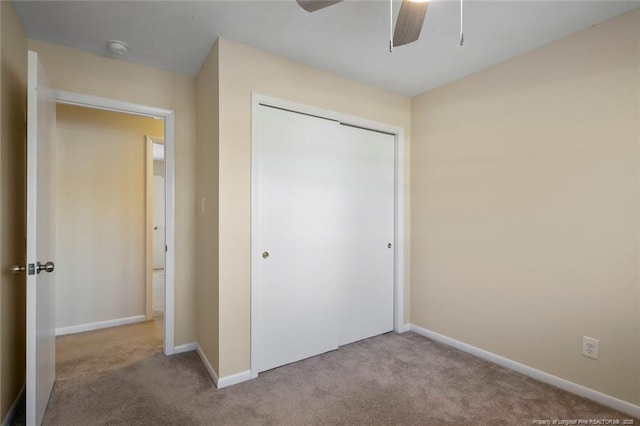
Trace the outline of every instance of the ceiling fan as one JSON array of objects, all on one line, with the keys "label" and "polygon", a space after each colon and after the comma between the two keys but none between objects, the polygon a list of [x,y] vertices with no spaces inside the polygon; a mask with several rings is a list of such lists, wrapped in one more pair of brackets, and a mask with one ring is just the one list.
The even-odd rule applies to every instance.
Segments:
[{"label": "ceiling fan", "polygon": [[[428,0],[402,0],[391,42],[391,48],[408,44],[414,42],[419,38],[426,14],[428,5]],[[313,12],[338,3],[344,0],[297,0],[297,3],[305,10],[309,12]]]}]

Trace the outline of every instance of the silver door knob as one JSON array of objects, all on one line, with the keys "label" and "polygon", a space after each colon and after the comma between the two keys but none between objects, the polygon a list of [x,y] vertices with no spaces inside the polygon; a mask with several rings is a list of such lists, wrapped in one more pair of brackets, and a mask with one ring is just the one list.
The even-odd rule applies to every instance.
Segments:
[{"label": "silver door knob", "polygon": [[14,265],[11,269],[11,270],[14,274],[18,274],[26,271],[26,266],[20,265]]},{"label": "silver door knob", "polygon": [[51,261],[49,261],[44,264],[40,262],[37,263],[37,272],[38,274],[44,271],[48,273],[53,272],[55,268],[55,264]]},{"label": "silver door knob", "polygon": [[262,257],[265,259],[269,257],[269,253],[265,251],[265,252],[262,253]]}]

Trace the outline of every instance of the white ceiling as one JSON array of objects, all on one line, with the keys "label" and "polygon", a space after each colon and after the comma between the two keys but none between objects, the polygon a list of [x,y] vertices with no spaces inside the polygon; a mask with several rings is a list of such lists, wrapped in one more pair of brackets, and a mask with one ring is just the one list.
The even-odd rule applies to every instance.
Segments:
[{"label": "white ceiling", "polygon": [[[407,96],[412,96],[447,83],[640,6],[640,0],[626,1],[569,0],[561,1],[499,1],[465,0],[465,46],[459,46],[459,1],[431,1],[421,36],[418,42],[389,51],[389,2],[381,0],[349,0],[311,14],[300,8],[294,0],[232,1],[13,1],[28,37],[100,54],[107,55],[105,43],[109,38],[123,40],[131,46],[125,60],[173,71],[195,75],[218,36],[234,40],[352,79]],[[400,2],[396,0],[393,6],[397,14]]]}]

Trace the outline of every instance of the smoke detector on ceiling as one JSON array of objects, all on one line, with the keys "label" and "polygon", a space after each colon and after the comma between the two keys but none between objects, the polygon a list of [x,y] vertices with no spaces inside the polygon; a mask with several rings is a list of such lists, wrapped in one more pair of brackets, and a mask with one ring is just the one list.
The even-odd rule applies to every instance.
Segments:
[{"label": "smoke detector on ceiling", "polygon": [[108,51],[110,52],[116,56],[123,56],[128,50],[128,45],[125,43],[121,41],[117,40],[110,40],[106,43]]}]

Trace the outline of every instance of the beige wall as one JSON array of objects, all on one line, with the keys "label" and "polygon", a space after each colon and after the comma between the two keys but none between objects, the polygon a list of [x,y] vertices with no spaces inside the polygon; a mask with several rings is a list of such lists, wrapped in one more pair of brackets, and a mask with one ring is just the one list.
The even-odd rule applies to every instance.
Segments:
[{"label": "beige wall", "polygon": [[[640,403],[640,346],[639,217],[640,137],[640,11],[632,12],[418,97],[412,100],[412,323],[632,403]],[[581,357],[582,335],[600,339],[600,361]]]},{"label": "beige wall", "polygon": [[204,212],[201,204],[198,208],[197,219],[197,341],[214,369],[219,372],[219,302],[218,269],[218,215],[219,129],[219,111],[218,44],[216,43],[199,72],[196,82],[197,88],[197,189],[198,203],[204,203]]},{"label": "beige wall", "polygon": [[175,155],[176,167],[175,232],[176,238],[175,317],[175,344],[179,345],[195,341],[196,336],[195,323],[195,178],[195,79],[188,76],[156,69],[41,42],[29,39],[29,48],[38,52],[53,88],[174,110],[176,123],[176,150]]},{"label": "beige wall", "polygon": [[16,276],[7,271],[13,264],[25,264],[25,202],[26,102],[27,44],[26,36],[10,2],[2,1],[0,5],[0,171],[0,352],[0,421],[3,421],[24,383],[25,377],[25,329],[26,283],[24,274]]},{"label": "beige wall", "polygon": [[[251,121],[251,93],[254,92],[405,128],[405,156],[408,166],[410,137],[410,99],[367,86],[225,39],[219,39],[220,136],[219,145],[219,298],[220,344],[219,375],[226,376],[250,369],[250,263]],[[408,257],[409,196],[407,192],[407,212],[406,252]],[[409,189],[409,172],[406,166],[405,186]]]},{"label": "beige wall", "polygon": [[146,192],[146,135],[163,135],[163,124],[161,120],[119,113],[59,104],[57,108],[57,129],[55,189],[56,247],[57,278],[56,283],[56,328],[73,326],[140,315],[145,315],[146,278]]}]

